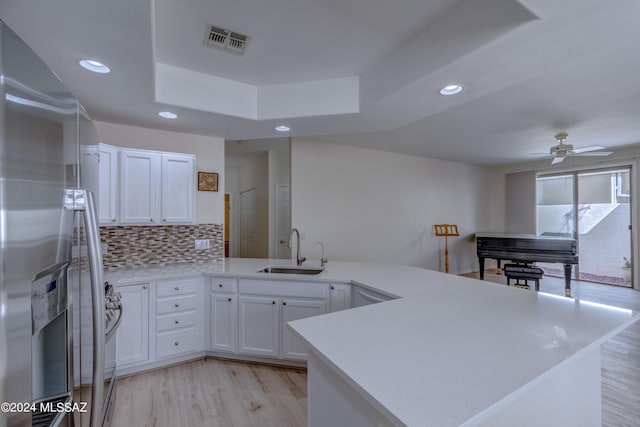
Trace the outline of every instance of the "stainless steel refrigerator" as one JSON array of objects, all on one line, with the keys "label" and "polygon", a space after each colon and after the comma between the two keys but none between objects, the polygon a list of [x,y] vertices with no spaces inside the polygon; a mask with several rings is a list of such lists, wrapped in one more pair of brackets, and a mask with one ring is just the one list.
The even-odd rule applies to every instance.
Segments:
[{"label": "stainless steel refrigerator", "polygon": [[103,283],[99,235],[92,192],[82,189],[84,178],[96,172],[80,166],[93,164],[81,161],[81,145],[97,145],[97,136],[90,120],[78,102],[40,59],[0,20],[0,196],[0,403],[0,426],[70,425],[100,427],[108,423],[110,404],[115,394],[115,340],[112,336],[121,315],[117,294]]}]

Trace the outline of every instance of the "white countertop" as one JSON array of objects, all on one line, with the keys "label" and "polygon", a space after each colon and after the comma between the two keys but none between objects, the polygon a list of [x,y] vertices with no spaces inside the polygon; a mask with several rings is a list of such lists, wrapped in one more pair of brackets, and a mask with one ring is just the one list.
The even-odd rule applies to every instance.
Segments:
[{"label": "white countertop", "polygon": [[518,393],[588,350],[593,349],[637,320],[640,314],[631,311],[538,292],[534,292],[418,268],[391,264],[331,262],[325,271],[316,276],[257,273],[262,267],[292,264],[288,261],[231,258],[222,263],[179,265],[139,269],[106,274],[105,278],[122,283],[132,280],[150,280],[199,274],[286,280],[316,280],[358,284],[400,299],[387,302],[290,322],[290,327],[306,340],[315,354],[397,425],[446,427],[479,422],[504,406]]}]

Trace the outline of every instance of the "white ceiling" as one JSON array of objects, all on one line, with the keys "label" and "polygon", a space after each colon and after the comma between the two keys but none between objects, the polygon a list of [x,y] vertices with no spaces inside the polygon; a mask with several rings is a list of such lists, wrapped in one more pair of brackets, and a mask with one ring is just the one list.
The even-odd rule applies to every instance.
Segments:
[{"label": "white ceiling", "polygon": [[[97,120],[224,137],[230,141],[282,137],[273,127],[285,123],[293,129],[285,136],[306,137],[416,155],[490,165],[531,161],[532,152],[547,152],[557,131],[566,131],[573,146],[603,145],[612,148],[640,143],[640,55],[636,54],[640,39],[640,1],[620,0],[613,3],[602,0],[353,0],[112,0],[105,2],[90,0],[23,1],[0,0],[0,17],[42,57]],[[207,21],[251,36],[243,56],[203,46]],[[96,58],[113,68],[109,75],[90,74],[76,64],[82,58]],[[445,98],[436,92],[451,81],[465,85],[464,93]],[[171,122],[156,116],[160,110],[175,111],[181,117]]]}]

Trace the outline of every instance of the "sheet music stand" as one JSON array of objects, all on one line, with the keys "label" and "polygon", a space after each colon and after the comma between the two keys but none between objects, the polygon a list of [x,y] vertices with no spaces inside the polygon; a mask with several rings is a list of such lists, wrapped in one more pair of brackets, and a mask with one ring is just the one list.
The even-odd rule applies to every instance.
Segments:
[{"label": "sheet music stand", "polygon": [[457,224],[435,224],[434,228],[436,236],[445,236],[445,269],[446,273],[449,273],[448,245],[448,236],[459,236]]}]

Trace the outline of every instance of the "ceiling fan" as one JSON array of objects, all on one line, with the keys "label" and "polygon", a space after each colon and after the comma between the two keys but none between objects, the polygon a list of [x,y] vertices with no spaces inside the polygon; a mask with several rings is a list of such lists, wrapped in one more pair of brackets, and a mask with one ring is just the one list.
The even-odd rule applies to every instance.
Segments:
[{"label": "ceiling fan", "polygon": [[[554,138],[558,143],[557,145],[551,147],[549,151],[549,156],[553,158],[552,164],[556,164],[562,162],[566,157],[575,156],[607,156],[613,153],[609,151],[597,151],[607,148],[603,146],[596,145],[579,148],[574,149],[573,145],[564,143],[568,137],[568,133],[562,132],[557,134],[556,134]],[[531,153],[534,154],[548,154],[546,153]]]}]

